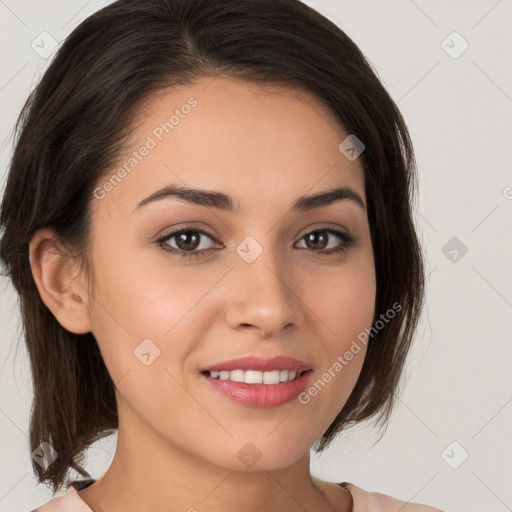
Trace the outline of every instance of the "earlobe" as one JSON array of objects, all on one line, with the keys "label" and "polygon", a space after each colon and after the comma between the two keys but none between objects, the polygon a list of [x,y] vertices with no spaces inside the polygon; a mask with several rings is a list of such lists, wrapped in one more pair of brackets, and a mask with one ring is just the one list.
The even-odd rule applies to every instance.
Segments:
[{"label": "earlobe", "polygon": [[29,255],[32,274],[42,300],[62,326],[69,331],[78,334],[84,334],[92,331],[88,306],[88,293],[73,265],[73,261],[69,256],[61,244],[59,245],[54,231],[48,228],[44,228],[36,232],[29,243]]}]

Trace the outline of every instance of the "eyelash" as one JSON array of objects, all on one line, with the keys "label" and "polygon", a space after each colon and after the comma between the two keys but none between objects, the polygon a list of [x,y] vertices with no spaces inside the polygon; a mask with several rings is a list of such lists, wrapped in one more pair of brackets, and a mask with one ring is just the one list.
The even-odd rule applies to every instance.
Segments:
[{"label": "eyelash", "polygon": [[[173,253],[173,256],[177,258],[193,258],[202,257],[200,253],[208,253],[216,249],[211,249],[195,251],[186,251],[169,247],[169,246],[164,243],[178,235],[189,232],[202,234],[210,238],[215,241],[215,238],[209,233],[199,228],[185,227],[177,230],[162,237],[156,241],[157,245],[166,252]],[[314,249],[309,249],[321,256],[328,256],[337,253],[345,253],[353,246],[356,240],[351,234],[331,228],[324,228],[311,231],[303,235],[300,240],[310,234],[324,232],[334,235],[341,239],[343,243],[339,248],[335,249],[315,251]]]}]

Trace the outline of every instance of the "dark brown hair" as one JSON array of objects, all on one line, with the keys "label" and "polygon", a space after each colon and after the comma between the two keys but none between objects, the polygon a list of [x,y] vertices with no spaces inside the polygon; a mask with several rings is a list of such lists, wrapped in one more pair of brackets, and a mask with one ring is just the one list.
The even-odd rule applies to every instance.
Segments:
[{"label": "dark brown hair", "polygon": [[284,85],[311,93],[322,102],[348,133],[356,135],[365,145],[362,161],[364,168],[368,218],[375,258],[377,285],[375,321],[397,302],[403,309],[371,338],[360,375],[348,401],[319,441],[316,451],[322,451],[341,430],[372,417],[385,427],[398,396],[400,379],[422,308],[424,292],[424,264],[412,217],[412,203],[416,190],[415,162],[410,138],[402,116],[361,51],[341,29],[313,9],[296,0],[120,0],[100,10],[81,23],[64,42],[34,91],[30,94],[16,125],[16,140],[1,206],[0,259],[19,296],[25,340],[30,358],[34,390],[30,427],[31,451],[47,441],[59,456],[46,470],[32,461],[39,482],[51,483],[55,494],[63,485],[70,467],[90,478],[80,464],[89,445],[114,432],[118,425],[114,386],[92,333],[80,335],[66,331],[57,321],[40,298],[29,264],[29,243],[38,228],[53,227],[61,243],[70,248],[86,269],[90,226],[90,208],[95,185],[112,169],[128,140],[137,110],[150,95],[174,85],[188,84],[196,78],[222,76],[252,83]]}]

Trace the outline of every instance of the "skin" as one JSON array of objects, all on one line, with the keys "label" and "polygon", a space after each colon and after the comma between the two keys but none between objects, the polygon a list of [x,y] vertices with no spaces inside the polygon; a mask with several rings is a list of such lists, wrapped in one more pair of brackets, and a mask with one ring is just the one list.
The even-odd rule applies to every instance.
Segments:
[{"label": "skin", "polygon": [[[42,229],[34,236],[29,247],[32,269],[41,297],[61,324],[73,333],[93,332],[116,387],[119,418],[118,442],[112,463],[103,477],[79,494],[95,512],[125,512],[186,510],[265,512],[269,510],[294,511],[351,511],[351,496],[339,486],[311,477],[309,449],[333,421],[352,391],[364,361],[365,346],[306,406],[295,400],[278,407],[263,408],[241,405],[208,388],[198,372],[201,367],[251,353],[266,357],[281,353],[308,362],[312,368],[311,385],[348,349],[358,334],[373,323],[376,286],[374,261],[366,210],[348,198],[307,212],[289,213],[290,206],[302,195],[318,193],[337,186],[347,186],[359,194],[366,205],[363,168],[360,158],[350,162],[337,147],[348,135],[311,95],[283,88],[269,88],[228,79],[207,77],[152,97],[139,117],[127,155],[139,148],[156,127],[193,96],[199,103],[153,150],[102,199],[92,198],[92,233],[89,257],[94,269],[93,290],[87,290],[87,279],[51,245],[52,230]],[[174,183],[231,194],[244,207],[242,213],[232,213],[168,198],[135,209],[138,203],[162,186]],[[199,250],[212,250],[197,259],[178,259],[158,245],[155,240],[185,225],[206,229],[213,237],[201,235]],[[346,252],[321,255],[326,250],[307,243],[304,235],[328,227],[346,230],[357,240]],[[264,251],[249,265],[235,250],[248,235],[254,238]],[[161,354],[147,367],[133,353],[145,338],[159,348]],[[254,466],[247,468],[236,454],[249,441],[262,456]],[[330,249],[345,242],[323,231]],[[176,237],[166,243],[176,249],[185,247]]]}]

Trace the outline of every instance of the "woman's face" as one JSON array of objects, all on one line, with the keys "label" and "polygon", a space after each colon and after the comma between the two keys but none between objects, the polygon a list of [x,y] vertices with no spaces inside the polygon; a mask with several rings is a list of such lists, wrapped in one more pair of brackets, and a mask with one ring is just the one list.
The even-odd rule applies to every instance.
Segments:
[{"label": "woman's face", "polygon": [[[284,468],[299,460],[326,430],[345,403],[357,380],[366,351],[364,346],[348,361],[344,356],[362,331],[372,324],[376,289],[373,254],[367,217],[363,167],[360,158],[348,158],[338,148],[348,135],[309,96],[282,89],[270,89],[225,79],[204,78],[152,98],[136,126],[129,151],[97,186],[92,203],[92,233],[90,256],[94,269],[94,299],[88,307],[92,330],[116,387],[121,434],[139,439],[157,439],[162,450],[182,451],[217,465],[239,470]],[[293,384],[239,384],[215,379],[200,372],[205,368],[220,368],[220,363],[247,356],[268,358],[279,355],[298,359],[309,371]],[[299,208],[293,208],[299,199],[343,187],[352,190],[352,196],[328,201],[302,201]],[[204,199],[197,205],[192,192],[180,197],[158,192],[166,187],[200,189],[221,199]],[[277,373],[235,372],[231,377],[272,379]],[[171,233],[185,228],[190,231],[171,237]],[[291,362],[267,367],[287,368]],[[187,258],[187,252],[200,251]]]}]

